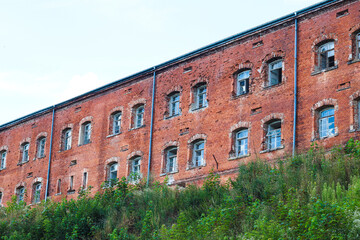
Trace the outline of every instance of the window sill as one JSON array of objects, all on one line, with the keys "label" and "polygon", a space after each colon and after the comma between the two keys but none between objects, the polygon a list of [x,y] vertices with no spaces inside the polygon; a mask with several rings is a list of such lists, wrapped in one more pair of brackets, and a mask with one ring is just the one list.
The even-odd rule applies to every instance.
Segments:
[{"label": "window sill", "polygon": [[207,106],[192,108],[191,107],[191,112],[197,112],[207,108],[208,106],[207,104]]},{"label": "window sill", "polygon": [[283,85],[284,84],[283,80],[282,82],[272,85],[265,86],[264,85],[263,90],[266,90],[278,87]]},{"label": "window sill", "polygon": [[353,59],[347,62],[348,65],[358,62],[360,62],[360,58],[356,58],[354,59]]},{"label": "window sill", "polygon": [[128,130],[130,131],[138,129],[143,128],[147,125],[141,125],[143,126],[135,127]]},{"label": "window sill", "polygon": [[267,149],[259,152],[261,153],[259,154],[266,153],[267,153],[279,150],[286,148],[284,147],[286,146],[282,145],[278,147],[273,149]]},{"label": "window sill", "polygon": [[90,141],[90,142],[82,144],[78,144],[78,147],[88,145],[92,143],[92,141]]},{"label": "window sill", "polygon": [[178,170],[171,172],[161,173],[160,176],[165,176],[175,174],[179,172]]},{"label": "window sill", "polygon": [[182,114],[175,114],[177,115],[165,116],[164,118],[165,120],[174,118],[179,116]]},{"label": "window sill", "polygon": [[198,166],[189,166],[185,169],[187,170],[200,169],[201,169],[201,168],[206,166],[206,162],[205,164]]},{"label": "window sill", "polygon": [[65,149],[57,151],[60,153],[60,152],[64,152],[72,149],[70,147],[69,149]]},{"label": "window sill", "polygon": [[0,171],[5,170],[6,170],[6,166],[5,168],[0,168]]},{"label": "window sill", "polygon": [[249,154],[245,154],[247,155],[237,156],[229,157],[228,160],[231,161],[237,160],[249,157],[251,155]]},{"label": "window sill", "polygon": [[29,162],[29,160],[22,162],[20,162],[16,165],[21,166],[24,164]]},{"label": "window sill", "polygon": [[45,156],[38,157],[33,160],[39,159],[42,159],[47,157],[44,155]]},{"label": "window sill", "polygon": [[109,138],[122,134],[122,132],[118,132],[120,133],[117,133],[106,136],[106,138]]},{"label": "window sill", "polygon": [[335,137],[339,135],[338,133],[333,134],[335,135],[331,135],[323,137],[320,138],[320,137],[315,138],[311,140],[311,142],[319,140],[323,140]]},{"label": "window sill", "polygon": [[323,73],[323,72],[327,72],[338,68],[338,65],[335,65],[335,66],[319,70],[316,70],[311,73],[311,76],[317,75]]},{"label": "window sill", "polygon": [[248,93],[238,94],[240,95],[235,94],[232,94],[231,99],[232,100],[233,100],[245,97],[249,96],[250,92],[246,92]]},{"label": "window sill", "polygon": [[62,194],[61,193],[58,193],[54,194],[54,196],[58,196]]},{"label": "window sill", "polygon": [[76,192],[75,189],[72,189],[67,191],[67,195],[70,195],[75,193]]}]

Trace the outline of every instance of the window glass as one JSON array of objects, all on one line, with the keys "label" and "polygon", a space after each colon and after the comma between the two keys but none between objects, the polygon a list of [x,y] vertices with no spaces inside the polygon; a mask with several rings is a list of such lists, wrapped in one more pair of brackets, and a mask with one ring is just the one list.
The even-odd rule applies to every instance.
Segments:
[{"label": "window glass", "polygon": [[360,33],[358,33],[356,37],[356,42],[357,54],[357,58],[359,58],[360,60]]},{"label": "window glass", "polygon": [[203,85],[199,87],[196,90],[196,104],[197,108],[202,108],[207,106],[206,93],[206,85]]},{"label": "window glass", "polygon": [[144,108],[145,107],[141,106],[136,109],[135,124],[135,128],[137,128],[143,126],[144,116]]},{"label": "window glass", "polygon": [[246,70],[238,74],[237,81],[237,95],[240,95],[248,93],[249,89],[249,84],[250,70]]},{"label": "window glass", "polygon": [[269,86],[272,86],[281,83],[282,77],[282,66],[283,62],[282,60],[278,60],[269,64]]},{"label": "window glass", "polygon": [[121,113],[117,113],[113,115],[113,134],[117,134],[120,133],[121,125]]},{"label": "window glass", "polygon": [[23,146],[22,158],[22,162],[27,162],[29,159],[29,143],[25,143]]},{"label": "window glass", "polygon": [[180,110],[179,106],[180,102],[180,96],[177,92],[176,94],[171,95],[169,105],[169,116],[175,116],[180,114]]},{"label": "window glass", "polygon": [[324,69],[335,66],[334,51],[334,42],[329,42],[324,44],[319,47],[319,59],[320,69]]},{"label": "window glass", "polygon": [[248,130],[246,129],[242,130],[241,130],[236,133],[236,140],[235,144],[236,154],[237,157],[243,156],[248,154]]},{"label": "window glass", "polygon": [[64,150],[69,150],[71,147],[71,136],[72,130],[70,129],[66,130],[65,129],[64,136]]},{"label": "window glass", "polygon": [[34,186],[34,191],[33,202],[35,203],[39,203],[40,201],[41,187],[41,183],[35,183]]},{"label": "window glass", "polygon": [[109,182],[111,180],[116,180],[117,178],[118,165],[119,164],[115,163],[111,165],[110,165],[108,178]]},{"label": "window glass", "polygon": [[175,172],[176,170],[177,151],[177,148],[172,148],[167,151],[166,159],[167,157],[166,166],[166,172]]},{"label": "window glass", "polygon": [[18,203],[22,201],[24,201],[25,189],[24,187],[19,187],[17,190],[17,201]]},{"label": "window glass", "polygon": [[204,141],[202,140],[193,144],[193,165],[194,167],[198,166],[202,166],[204,163]]},{"label": "window glass", "polygon": [[135,174],[140,174],[140,157],[137,157],[132,160],[131,172]]},{"label": "window glass", "polygon": [[334,108],[329,108],[320,112],[319,125],[319,134],[320,138],[329,137],[327,136],[332,136],[335,134],[334,115]]},{"label": "window glass", "polygon": [[83,144],[87,144],[90,143],[91,131],[91,123],[87,123],[83,125]]},{"label": "window glass", "polygon": [[6,151],[2,151],[1,153],[0,151],[0,162],[1,160],[0,165],[0,169],[5,169],[6,167],[6,157],[7,153]]},{"label": "window glass", "polygon": [[45,145],[46,139],[47,138],[43,137],[39,139],[38,142],[38,158],[41,158],[45,156]]},{"label": "window glass", "polygon": [[281,145],[281,123],[280,121],[276,121],[276,122],[271,123],[268,125],[267,140],[268,149],[271,150],[279,148]]}]

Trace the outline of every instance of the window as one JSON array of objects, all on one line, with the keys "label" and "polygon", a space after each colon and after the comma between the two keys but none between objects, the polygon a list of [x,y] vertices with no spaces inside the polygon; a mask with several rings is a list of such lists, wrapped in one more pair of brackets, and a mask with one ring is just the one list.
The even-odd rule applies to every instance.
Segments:
[{"label": "window", "polygon": [[357,103],[357,117],[358,125],[358,129],[360,129],[360,100],[358,100]]},{"label": "window", "polygon": [[2,206],[2,202],[3,194],[4,193],[0,192],[0,206]]},{"label": "window", "polygon": [[70,180],[69,191],[74,191],[74,176],[70,176]]},{"label": "window", "polygon": [[203,166],[204,164],[204,148],[205,144],[204,140],[199,140],[194,143],[193,142],[192,157],[192,166],[194,167]]},{"label": "window", "polygon": [[195,108],[197,109],[207,107],[207,91],[206,84],[200,84],[202,85],[198,85],[195,89]]},{"label": "window", "polygon": [[22,201],[24,201],[25,192],[25,188],[23,187],[19,187],[18,189],[17,187],[16,193],[17,197],[17,201],[18,203]]},{"label": "window", "polygon": [[136,156],[132,158],[131,158],[129,163],[130,165],[130,169],[129,180],[132,182],[137,182],[141,177],[140,167],[141,163],[141,158],[140,156]]},{"label": "window", "polygon": [[117,112],[112,114],[112,134],[118,134],[120,133],[121,125],[121,120],[122,114],[121,112]]},{"label": "window", "polygon": [[35,183],[33,189],[34,192],[33,197],[33,203],[39,203],[40,201],[41,188],[42,184],[38,182],[39,183]]},{"label": "window", "polygon": [[23,145],[22,143],[21,152],[22,150],[21,159],[21,163],[24,163],[28,161],[29,159],[29,143],[24,143]]},{"label": "window", "polygon": [[279,121],[275,121],[269,124],[268,123],[267,130],[266,138],[267,140],[267,144],[268,150],[274,150],[280,147],[281,147],[281,121],[277,120]]},{"label": "window", "polygon": [[61,194],[61,179],[58,179],[57,186],[57,194]]},{"label": "window", "polygon": [[335,42],[332,41],[328,42],[319,46],[318,49],[318,66],[319,70],[321,70],[333,67],[335,66],[334,49],[334,43]]},{"label": "window", "polygon": [[142,105],[140,106],[138,106],[135,110],[134,128],[138,128],[143,126],[144,124],[144,106]]},{"label": "window", "polygon": [[5,151],[1,151],[0,154],[0,170],[5,169],[6,167],[6,158],[7,152]]},{"label": "window", "polygon": [[356,44],[356,58],[359,59],[360,59],[360,34],[359,32],[356,36],[355,40]]},{"label": "window", "polygon": [[81,125],[81,136],[80,141],[81,139],[80,145],[84,145],[90,143],[91,133],[91,122],[86,122]]},{"label": "window", "polygon": [[327,108],[321,111],[319,117],[319,134],[320,138],[323,138],[336,135],[335,134],[334,115],[334,108],[332,107],[328,108]]},{"label": "window", "polygon": [[114,163],[109,166],[108,179],[109,183],[111,181],[114,181],[118,179],[117,176],[118,168],[118,164],[116,163]]},{"label": "window", "polygon": [[269,64],[269,71],[268,78],[269,83],[268,86],[273,86],[278,84],[281,83],[282,79],[282,70],[283,62],[280,58],[280,60],[276,60],[270,63]]},{"label": "window", "polygon": [[170,95],[169,104],[169,117],[179,115],[180,113],[180,94],[177,92]]},{"label": "window", "polygon": [[169,147],[165,152],[166,155],[165,170],[166,173],[169,173],[177,171],[176,167],[177,163],[177,147]]},{"label": "window", "polygon": [[71,149],[72,133],[72,129],[71,129],[68,128],[63,131],[63,150],[67,150]]},{"label": "window", "polygon": [[42,137],[38,139],[37,144],[37,157],[40,158],[45,157],[45,146],[46,138],[44,137]]},{"label": "window", "polygon": [[83,184],[82,188],[85,189],[86,189],[87,186],[88,174],[89,173],[85,172],[83,174]]},{"label": "window", "polygon": [[241,72],[237,75],[236,88],[236,95],[241,95],[245,94],[249,92],[249,86],[250,70],[246,70]]},{"label": "window", "polygon": [[236,137],[235,146],[235,153],[236,157],[246,156],[248,153],[248,129],[245,129],[237,131],[235,137]]}]

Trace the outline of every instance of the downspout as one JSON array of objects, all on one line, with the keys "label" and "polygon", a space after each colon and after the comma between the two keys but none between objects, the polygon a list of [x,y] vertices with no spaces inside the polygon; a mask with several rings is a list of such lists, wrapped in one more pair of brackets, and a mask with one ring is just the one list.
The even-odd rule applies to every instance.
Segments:
[{"label": "downspout", "polygon": [[149,148],[148,163],[147,176],[146,187],[150,186],[149,185],[150,171],[152,152],[152,148],[153,134],[154,113],[154,108],[155,96],[156,78],[156,67],[154,67],[153,70],[153,80],[152,91],[152,95],[151,114],[151,118],[150,131]]},{"label": "downspout", "polygon": [[294,158],[296,147],[296,136],[297,116],[297,62],[298,36],[298,21],[297,12],[294,13],[295,19],[295,30],[294,49],[294,107],[293,126],[293,138],[292,151],[292,155]]},{"label": "downspout", "polygon": [[52,147],[53,134],[54,126],[55,108],[55,106],[53,106],[52,111],[52,120],[51,131],[50,142],[49,157],[48,164],[47,179],[46,184],[45,197],[45,201],[46,203],[47,199],[49,191],[49,185],[50,171],[51,165]]}]

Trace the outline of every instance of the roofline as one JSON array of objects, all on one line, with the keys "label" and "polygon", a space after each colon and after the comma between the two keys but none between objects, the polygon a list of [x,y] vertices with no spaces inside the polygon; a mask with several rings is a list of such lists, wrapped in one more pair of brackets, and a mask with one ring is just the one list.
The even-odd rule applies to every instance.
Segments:
[{"label": "roofline", "polygon": [[301,17],[301,16],[319,8],[328,6],[329,4],[345,1],[343,0],[327,0],[302,9],[290,14],[284,16],[247,30],[218,41],[195,50],[180,56],[157,65],[146,69],[124,78],[118,80],[72,98],[54,105],[35,112],[1,125],[0,126],[0,131],[1,131],[14,125],[23,122],[36,116],[41,115],[48,112],[54,108],[61,108],[66,106],[72,103],[94,95],[98,93],[109,89],[116,86],[121,83],[124,83],[135,78],[149,74],[158,69],[161,69],[167,67],[185,60],[189,58],[194,57],[207,51],[227,44],[246,36],[273,26],[283,23],[288,20]]}]

